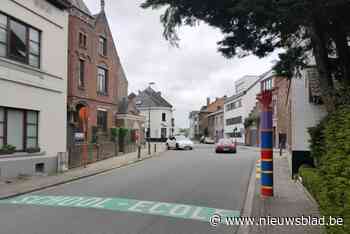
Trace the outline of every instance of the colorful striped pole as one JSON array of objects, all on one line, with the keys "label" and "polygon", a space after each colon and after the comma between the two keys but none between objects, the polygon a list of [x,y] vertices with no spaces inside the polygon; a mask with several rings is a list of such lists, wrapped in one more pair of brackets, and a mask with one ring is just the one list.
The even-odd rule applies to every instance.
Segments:
[{"label": "colorful striped pole", "polygon": [[273,196],[273,134],[272,109],[271,105],[272,101],[272,90],[266,90],[261,93],[258,97],[261,105],[260,130],[261,134],[261,195],[269,197]]}]

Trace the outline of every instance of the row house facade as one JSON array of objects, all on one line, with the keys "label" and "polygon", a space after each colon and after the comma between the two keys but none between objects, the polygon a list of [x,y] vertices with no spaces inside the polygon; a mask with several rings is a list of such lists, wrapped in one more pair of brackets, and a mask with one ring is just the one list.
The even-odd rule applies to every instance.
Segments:
[{"label": "row house facade", "polygon": [[218,139],[224,138],[224,111],[223,107],[218,110],[208,115],[209,129],[209,137],[217,142],[220,140]]},{"label": "row house facade", "polygon": [[209,96],[207,99],[207,105],[202,107],[199,112],[199,135],[201,136],[210,137],[214,140],[214,130],[216,127],[214,126],[215,122],[210,119],[212,118],[209,118],[210,114],[211,114],[220,110],[223,110],[224,104],[226,97],[227,96],[224,96],[220,98],[216,98],[215,101],[211,102]]},{"label": "row house facade", "polygon": [[[68,82],[68,143],[70,144],[74,142],[75,133],[83,132],[83,124],[79,114],[83,109],[88,110],[87,136],[88,140],[92,140],[92,135],[97,132],[108,135],[110,129],[115,127],[122,122],[118,118],[119,106],[128,95],[128,84],[113,38],[106,15],[104,7],[104,1],[101,1],[101,9],[99,13],[93,15],[82,0],[70,0],[69,19],[69,54],[68,59],[69,63]],[[124,114],[119,116],[122,118],[130,116]]]},{"label": "row house facade", "polygon": [[46,174],[57,171],[57,155],[61,152],[66,152],[67,69],[68,33],[68,1],[40,0],[2,0],[0,10],[0,177],[15,177],[22,175]]}]

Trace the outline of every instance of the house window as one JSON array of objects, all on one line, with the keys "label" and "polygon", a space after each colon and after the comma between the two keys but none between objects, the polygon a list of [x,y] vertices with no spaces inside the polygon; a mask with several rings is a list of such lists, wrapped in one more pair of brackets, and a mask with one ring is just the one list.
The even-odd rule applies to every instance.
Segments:
[{"label": "house window", "polygon": [[103,110],[98,110],[97,113],[97,127],[101,130],[105,132],[107,132],[107,124],[108,116],[108,112]]},{"label": "house window", "polygon": [[16,147],[16,151],[24,151],[30,148],[38,148],[38,111],[33,111],[17,109],[0,107],[0,147],[6,144],[12,145]]},{"label": "house window", "polygon": [[167,138],[167,128],[161,128],[161,138]]},{"label": "house window", "polygon": [[13,60],[33,66],[39,68],[40,66],[40,50],[41,44],[39,31],[29,26],[0,13],[0,56],[9,58]]},{"label": "house window", "polygon": [[107,41],[105,37],[100,36],[99,39],[99,54],[105,56],[107,55]]},{"label": "house window", "polygon": [[162,113],[162,121],[165,122],[166,120],[166,113]]},{"label": "house window", "polygon": [[79,47],[85,49],[87,48],[87,37],[85,33],[81,32],[79,32]]},{"label": "house window", "polygon": [[102,95],[107,95],[108,85],[107,70],[103,68],[99,67],[98,69],[97,84],[97,92]]},{"label": "house window", "polygon": [[226,119],[226,125],[228,126],[242,123],[242,116],[238,116],[240,117],[230,118],[231,119]]},{"label": "house window", "polygon": [[79,66],[78,81],[78,86],[82,88],[84,87],[84,83],[85,69],[85,61],[81,59],[79,61]]},{"label": "house window", "polygon": [[270,78],[268,79],[267,79],[261,82],[261,90],[263,91],[272,90],[273,86],[272,79]]}]

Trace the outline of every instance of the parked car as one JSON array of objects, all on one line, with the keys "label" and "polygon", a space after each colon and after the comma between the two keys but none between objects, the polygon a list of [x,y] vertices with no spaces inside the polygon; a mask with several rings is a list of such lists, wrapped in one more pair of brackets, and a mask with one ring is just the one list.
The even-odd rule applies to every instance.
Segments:
[{"label": "parked car", "polygon": [[200,143],[205,144],[215,144],[215,141],[212,139],[208,137],[203,137],[200,139]]},{"label": "parked car", "polygon": [[236,145],[232,139],[220,139],[216,145],[215,149],[216,153],[226,153],[224,152],[231,153],[236,153],[237,151]]},{"label": "parked car", "polygon": [[192,150],[194,145],[194,144],[191,140],[186,137],[182,135],[177,135],[179,136],[174,136],[169,138],[166,143],[167,148],[170,149],[177,149]]}]

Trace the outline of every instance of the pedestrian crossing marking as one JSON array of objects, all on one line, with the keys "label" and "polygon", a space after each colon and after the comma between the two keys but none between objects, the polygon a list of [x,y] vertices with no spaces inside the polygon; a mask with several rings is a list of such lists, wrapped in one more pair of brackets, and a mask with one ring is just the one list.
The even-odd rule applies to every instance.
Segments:
[{"label": "pedestrian crossing marking", "polygon": [[130,212],[169,217],[196,220],[204,222],[209,222],[211,217],[215,214],[219,214],[223,217],[239,217],[241,211],[235,210],[228,210],[182,204],[171,203],[151,201],[143,201],[131,199],[119,198],[86,197],[72,196],[49,196],[27,195],[11,198],[13,199],[0,200],[0,204],[40,206],[53,207],[87,208],[97,209],[101,209],[120,212]]}]

